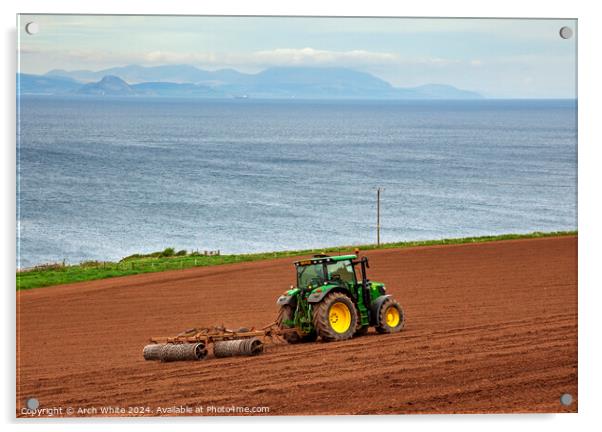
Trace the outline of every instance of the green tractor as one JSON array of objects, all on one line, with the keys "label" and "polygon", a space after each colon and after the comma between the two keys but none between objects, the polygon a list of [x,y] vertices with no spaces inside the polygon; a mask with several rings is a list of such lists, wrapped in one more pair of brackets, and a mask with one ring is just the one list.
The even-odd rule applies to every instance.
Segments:
[{"label": "green tractor", "polygon": [[279,327],[284,330],[293,328],[296,330],[282,332],[284,339],[289,343],[294,343],[315,341],[319,337],[324,341],[339,341],[349,339],[356,335],[365,334],[372,325],[379,333],[392,333],[401,331],[404,325],[404,314],[400,305],[387,293],[383,283],[369,281],[365,272],[369,266],[367,258],[354,255],[330,256],[316,254],[313,258],[295,262],[297,277],[296,285],[279,297],[276,303],[281,306],[278,322]]}]

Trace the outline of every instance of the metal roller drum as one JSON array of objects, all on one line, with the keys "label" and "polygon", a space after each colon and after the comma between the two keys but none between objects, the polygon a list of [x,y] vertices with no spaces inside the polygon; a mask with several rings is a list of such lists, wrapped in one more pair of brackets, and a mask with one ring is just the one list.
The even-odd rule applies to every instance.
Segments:
[{"label": "metal roller drum", "polygon": [[204,343],[187,343],[175,344],[170,343],[166,344],[152,344],[145,347],[143,351],[144,358],[147,360],[159,360],[163,362],[182,361],[194,361],[204,359],[207,355],[207,350]]},{"label": "metal roller drum", "polygon": [[151,345],[146,345],[143,350],[143,356],[145,360],[160,360],[161,351],[164,345],[165,344],[149,344]]},{"label": "metal roller drum", "polygon": [[161,349],[160,360],[164,362],[195,360],[200,360],[205,358],[207,354],[207,351],[204,343],[183,343],[181,344],[167,344]]},{"label": "metal roller drum", "polygon": [[263,342],[256,337],[250,338],[215,342],[213,349],[215,357],[222,358],[220,357],[241,356],[252,356],[257,355],[263,352]]}]

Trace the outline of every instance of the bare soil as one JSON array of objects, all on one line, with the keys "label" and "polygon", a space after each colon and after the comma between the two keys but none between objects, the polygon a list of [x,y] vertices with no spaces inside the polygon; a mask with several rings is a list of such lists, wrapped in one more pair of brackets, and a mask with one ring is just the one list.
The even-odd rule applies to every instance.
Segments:
[{"label": "bare soil", "polygon": [[[143,361],[142,349],[150,336],[172,336],[187,328],[223,324],[228,327],[263,326],[275,320],[278,310],[275,300],[295,280],[291,258],[132,276],[17,292],[17,416],[29,396],[39,399],[41,408],[88,408],[91,415],[102,415],[100,407],[108,406],[126,408],[126,415],[157,415],[157,407],[268,407],[270,415],[557,412],[577,412],[577,236],[472,244],[369,251],[371,279],[384,282],[406,311],[406,329],[394,335],[370,334],[341,343],[271,344],[263,355],[251,358],[209,359],[197,362],[164,363]],[[560,396],[568,392],[574,397],[571,406],[560,405]]]}]

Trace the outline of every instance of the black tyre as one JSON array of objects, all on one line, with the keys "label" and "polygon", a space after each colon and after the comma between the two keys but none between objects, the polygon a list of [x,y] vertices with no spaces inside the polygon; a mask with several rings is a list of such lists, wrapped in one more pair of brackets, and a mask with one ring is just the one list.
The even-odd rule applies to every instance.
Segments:
[{"label": "black tyre", "polygon": [[[302,336],[295,332],[289,332],[282,335],[285,341],[291,344],[306,342],[314,342],[317,338],[317,334],[313,332],[307,335]],[[294,327],[284,324],[284,321],[292,321],[294,317],[294,308],[290,305],[283,305],[280,310],[278,318],[278,325],[280,329],[292,328]]]},{"label": "black tyre", "polygon": [[327,295],[321,302],[314,306],[313,313],[313,323],[317,333],[323,341],[335,341],[346,340],[352,338],[356,330],[358,317],[355,306],[349,297],[342,293],[338,292],[334,292]]},{"label": "black tyre", "polygon": [[389,298],[383,302],[378,312],[376,330],[380,333],[395,333],[400,331],[403,329],[405,321],[405,316],[402,308],[397,302],[391,298]]}]

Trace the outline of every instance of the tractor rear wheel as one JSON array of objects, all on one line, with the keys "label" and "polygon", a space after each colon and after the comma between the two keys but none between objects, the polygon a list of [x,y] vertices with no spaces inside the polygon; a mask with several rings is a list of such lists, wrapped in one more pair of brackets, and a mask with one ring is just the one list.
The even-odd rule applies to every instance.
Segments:
[{"label": "tractor rear wheel", "polygon": [[[280,329],[294,328],[292,326],[284,324],[285,321],[293,321],[294,317],[294,308],[290,305],[283,305],[280,310],[277,322]],[[288,332],[283,334],[283,337],[287,343],[294,344],[304,342],[314,342],[317,338],[317,334],[313,332],[307,335],[302,336],[296,332]]]},{"label": "tractor rear wheel", "polygon": [[325,341],[335,341],[344,340],[352,338],[357,326],[357,322],[358,318],[355,306],[349,297],[342,293],[338,292],[334,292],[329,294],[319,303],[313,308],[313,323],[318,335]]},{"label": "tractor rear wheel", "polygon": [[382,304],[378,312],[376,330],[380,333],[395,333],[402,330],[405,322],[404,318],[405,318],[403,310],[397,301],[396,301],[391,298],[387,298]]}]

